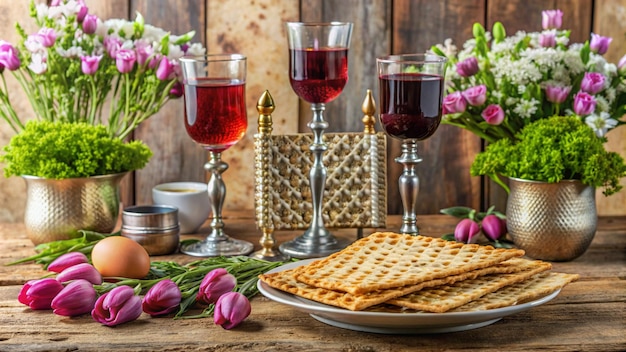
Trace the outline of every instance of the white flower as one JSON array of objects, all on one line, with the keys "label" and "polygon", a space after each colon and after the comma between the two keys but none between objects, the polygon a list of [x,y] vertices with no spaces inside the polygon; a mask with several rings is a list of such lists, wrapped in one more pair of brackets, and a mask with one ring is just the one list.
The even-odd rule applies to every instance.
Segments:
[{"label": "white flower", "polygon": [[605,112],[601,112],[600,114],[592,114],[588,116],[585,120],[586,124],[592,128],[595,132],[598,137],[603,137],[608,131],[616,126],[618,122],[614,119],[610,117],[609,113]]},{"label": "white flower", "polygon": [[47,71],[47,57],[45,52],[36,52],[31,55],[31,62],[28,66],[28,68],[36,74],[42,74]]},{"label": "white flower", "polygon": [[529,118],[536,113],[537,109],[538,104],[539,106],[539,101],[538,101],[534,99],[528,100],[523,99],[514,107],[513,112],[523,118]]},{"label": "white flower", "polygon": [[[190,45],[187,51],[187,54],[192,55],[203,55],[206,53],[206,49],[200,44],[198,43],[194,43]],[[449,71],[453,71],[455,70],[451,70]]]}]

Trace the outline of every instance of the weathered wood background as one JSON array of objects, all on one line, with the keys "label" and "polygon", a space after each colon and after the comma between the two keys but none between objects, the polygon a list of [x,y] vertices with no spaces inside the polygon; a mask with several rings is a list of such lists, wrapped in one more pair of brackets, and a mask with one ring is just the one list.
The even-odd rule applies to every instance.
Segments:
[{"label": "weathered wood background", "polygon": [[[248,75],[247,94],[249,127],[246,138],[222,156],[231,166],[224,176],[228,190],[225,208],[252,209],[254,205],[253,152],[252,137],[256,130],[256,100],[266,88],[273,96],[277,107],[274,113],[274,133],[309,132],[306,124],[311,118],[309,106],[300,102],[290,88],[287,74],[288,60],[284,21],[350,21],[355,23],[350,55],[350,81],[341,97],[327,106],[326,117],[330,125],[328,131],[361,131],[361,105],[367,89],[372,89],[377,97],[375,57],[392,53],[421,52],[449,37],[459,46],[470,37],[473,22],[480,22],[489,28],[496,21],[502,21],[510,34],[518,30],[535,31],[541,29],[541,10],[559,8],[565,12],[563,27],[572,29],[572,41],[579,42],[587,40],[592,32],[615,38],[606,56],[610,62],[617,62],[626,51],[626,0],[298,0],[87,0],[90,11],[104,18],[134,18],[136,12],[140,12],[148,23],[179,33],[196,30],[196,40],[203,42],[211,53],[238,52],[248,56]],[[450,126],[442,126],[433,137],[420,145],[420,152],[424,160],[418,168],[421,185],[418,211],[422,214],[436,213],[442,208],[457,205],[485,208],[493,203],[503,210],[505,197],[500,190],[480,178],[469,176],[469,167],[477,152],[481,150],[480,140],[469,133]],[[207,155],[187,137],[183,124],[183,107],[181,101],[174,101],[140,127],[134,136],[148,144],[155,154],[147,167],[128,176],[125,181],[123,196],[124,205],[151,203],[151,188],[161,182],[178,181],[205,181],[207,176],[203,168]],[[21,221],[23,217],[25,186],[21,178],[1,178],[0,183],[0,221]],[[28,1],[0,0],[0,38],[14,43],[17,39],[13,24],[18,21],[28,29],[33,27],[28,14]],[[402,208],[397,191],[397,180],[402,169],[392,160],[399,155],[400,144],[392,140],[389,145],[389,213],[400,213]],[[608,198],[598,194],[598,210],[601,215],[626,215],[626,191]],[[609,134],[609,148],[626,156],[626,128]],[[0,145],[5,145],[13,134],[6,125],[0,124]],[[22,115],[29,115],[28,103],[24,99],[17,104]],[[9,79],[10,90],[19,91],[17,84]]]}]

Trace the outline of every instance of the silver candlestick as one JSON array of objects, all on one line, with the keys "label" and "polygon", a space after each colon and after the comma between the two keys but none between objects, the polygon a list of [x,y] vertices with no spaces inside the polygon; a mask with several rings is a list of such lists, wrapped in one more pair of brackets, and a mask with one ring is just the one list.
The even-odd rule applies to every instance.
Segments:
[{"label": "silver candlestick", "polygon": [[417,235],[419,232],[416,215],[417,211],[417,199],[419,188],[419,179],[415,171],[415,166],[423,160],[417,155],[417,141],[413,140],[407,140],[402,143],[402,155],[394,160],[403,165],[403,172],[399,178],[399,188],[404,210],[400,232],[406,234]]}]

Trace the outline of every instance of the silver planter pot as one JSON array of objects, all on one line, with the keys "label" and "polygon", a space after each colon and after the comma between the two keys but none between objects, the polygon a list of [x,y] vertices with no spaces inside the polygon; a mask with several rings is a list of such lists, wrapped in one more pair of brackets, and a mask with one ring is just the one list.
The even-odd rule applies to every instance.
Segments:
[{"label": "silver planter pot", "polygon": [[556,183],[550,183],[509,178],[510,193],[508,197],[506,211],[508,232],[517,246],[525,251],[528,256],[537,259],[552,261],[568,261],[577,258],[587,250],[595,234],[597,225],[597,217],[595,197],[595,188],[583,184],[577,180],[566,180]]},{"label": "silver planter pot", "polygon": [[47,242],[72,238],[79,235],[78,230],[88,230],[103,233],[109,233],[113,231],[118,221],[120,202],[120,182],[127,173],[121,173],[83,178],[75,178],[56,180],[30,176],[22,176],[27,186],[27,195],[24,221],[28,237],[35,245]]}]

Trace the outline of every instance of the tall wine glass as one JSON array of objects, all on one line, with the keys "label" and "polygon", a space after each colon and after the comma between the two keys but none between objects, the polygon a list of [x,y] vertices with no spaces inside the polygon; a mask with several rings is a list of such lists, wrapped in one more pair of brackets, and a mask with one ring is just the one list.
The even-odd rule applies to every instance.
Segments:
[{"label": "tall wine glass", "polygon": [[204,166],[211,174],[208,184],[208,194],[212,210],[211,231],[205,240],[182,246],[181,252],[195,256],[245,255],[251,252],[253,248],[252,243],[231,238],[223,232],[222,208],[226,192],[226,188],[221,175],[228,168],[228,164],[221,160],[221,153],[239,141],[245,134],[247,127],[247,117],[245,99],[246,65],[246,57],[238,54],[215,54],[217,55],[185,56],[180,59],[184,82],[185,122],[186,131],[191,138],[209,152],[209,160]]},{"label": "tall wine glass", "polygon": [[348,80],[348,52],[352,30],[352,23],[333,22],[329,23],[312,23],[290,22],[286,24],[289,45],[289,66],[290,82],[293,90],[301,98],[310,104],[313,115],[312,121],[308,124],[314,135],[313,143],[309,148],[315,158],[309,174],[313,208],[312,220],[308,229],[302,235],[291,241],[284,243],[279,247],[282,252],[296,258],[321,257],[337,251],[347,246],[349,242],[335,237],[324,226],[322,215],[322,201],[327,172],[322,160],[322,156],[327,147],[322,138],[324,130],[329,126],[323,116],[326,104],[339,96]]},{"label": "tall wine glass", "polygon": [[403,172],[399,179],[399,189],[404,209],[400,232],[408,234],[419,234],[416,218],[417,208],[417,197],[419,189],[419,180],[415,170],[415,165],[423,160],[417,155],[417,143],[428,138],[434,134],[440,123],[442,116],[442,106],[446,58],[429,54],[407,54],[405,55],[394,55],[377,58],[377,63],[379,82],[380,121],[385,133],[391,137],[402,141],[402,155],[394,160],[403,165]]}]

